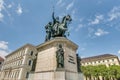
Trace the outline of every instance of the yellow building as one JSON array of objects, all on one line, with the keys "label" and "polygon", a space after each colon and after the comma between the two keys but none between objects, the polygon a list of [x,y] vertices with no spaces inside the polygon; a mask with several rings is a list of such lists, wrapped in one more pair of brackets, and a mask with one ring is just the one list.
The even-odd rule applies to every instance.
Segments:
[{"label": "yellow building", "polygon": [[27,77],[28,79],[30,72],[31,74],[33,70],[34,72],[35,65],[34,65],[36,61],[34,60],[36,60],[37,52],[36,47],[32,45],[28,44],[27,44],[22,47],[7,55],[3,65],[2,68],[0,78],[0,80],[27,80]]},{"label": "yellow building", "polygon": [[120,63],[119,59],[116,55],[108,54],[104,54],[102,55],[94,56],[92,57],[82,58],[81,63],[82,66],[95,65],[106,65],[107,67],[111,65],[120,65]]}]

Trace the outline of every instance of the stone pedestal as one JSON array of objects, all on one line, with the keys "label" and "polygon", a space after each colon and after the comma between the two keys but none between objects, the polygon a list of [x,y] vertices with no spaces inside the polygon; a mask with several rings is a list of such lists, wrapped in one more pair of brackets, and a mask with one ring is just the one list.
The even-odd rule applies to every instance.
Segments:
[{"label": "stone pedestal", "polygon": [[[76,53],[76,51],[78,47],[76,44],[67,39],[62,37],[57,37],[59,38],[55,38],[51,40],[37,46],[38,53],[36,67],[34,76],[34,80],[80,80],[78,75],[77,68]],[[64,68],[57,68],[56,54],[57,48],[59,44],[61,44],[64,50]]]}]

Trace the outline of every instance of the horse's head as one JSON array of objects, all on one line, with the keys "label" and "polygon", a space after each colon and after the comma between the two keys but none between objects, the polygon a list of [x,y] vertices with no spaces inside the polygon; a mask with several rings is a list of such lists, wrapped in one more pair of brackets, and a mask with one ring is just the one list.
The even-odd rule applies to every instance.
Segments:
[{"label": "horse's head", "polygon": [[72,19],[71,16],[69,14],[66,16],[66,20],[70,21],[71,23]]}]

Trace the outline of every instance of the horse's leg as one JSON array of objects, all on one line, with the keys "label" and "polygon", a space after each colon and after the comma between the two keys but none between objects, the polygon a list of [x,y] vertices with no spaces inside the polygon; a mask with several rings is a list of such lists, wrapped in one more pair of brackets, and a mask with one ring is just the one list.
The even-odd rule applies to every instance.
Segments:
[{"label": "horse's leg", "polygon": [[65,37],[66,37],[65,32],[66,31],[63,31],[62,36]]},{"label": "horse's leg", "polygon": [[48,36],[48,40],[50,40],[51,36],[51,32],[49,32]]}]

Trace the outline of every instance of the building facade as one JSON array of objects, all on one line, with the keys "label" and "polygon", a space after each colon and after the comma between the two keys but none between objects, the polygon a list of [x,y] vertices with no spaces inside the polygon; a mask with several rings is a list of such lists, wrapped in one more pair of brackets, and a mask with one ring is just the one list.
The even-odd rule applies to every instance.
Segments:
[{"label": "building facade", "polygon": [[36,59],[37,55],[37,52],[36,47],[30,44],[27,44],[22,47],[11,53],[7,55],[3,65],[2,68],[0,78],[0,80],[27,80],[29,78],[29,74],[33,72],[34,72]]},{"label": "building facade", "polygon": [[0,59],[0,72],[4,61],[4,60],[1,56]]},{"label": "building facade", "polygon": [[94,56],[92,57],[82,58],[81,63],[82,66],[94,65],[92,66],[97,65],[106,65],[108,67],[111,65],[120,65],[120,62],[118,56],[110,54],[104,54],[102,55]]},{"label": "building facade", "polygon": [[1,56],[0,58],[0,76],[1,74],[1,70],[4,60]]}]

